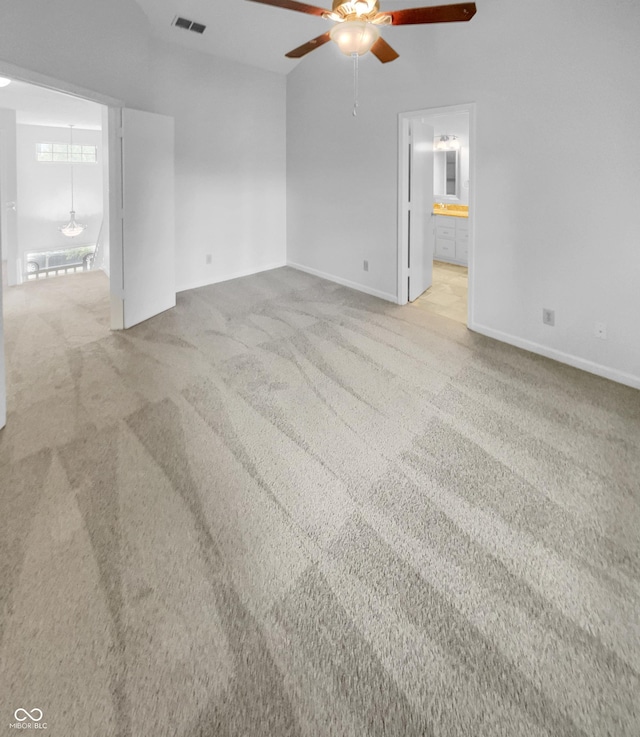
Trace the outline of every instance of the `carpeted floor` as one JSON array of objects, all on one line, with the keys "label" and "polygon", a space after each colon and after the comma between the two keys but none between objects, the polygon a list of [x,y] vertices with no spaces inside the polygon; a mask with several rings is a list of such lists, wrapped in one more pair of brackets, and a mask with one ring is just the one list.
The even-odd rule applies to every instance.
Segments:
[{"label": "carpeted floor", "polygon": [[0,729],[8,731],[16,710],[41,710],[50,735],[161,737],[417,736],[460,737],[636,737],[640,732],[640,393],[472,334],[455,321],[390,304],[287,268],[180,294],[177,308],[124,333],[109,333],[107,282],[99,272],[6,289],[5,306],[9,418],[0,436]]}]

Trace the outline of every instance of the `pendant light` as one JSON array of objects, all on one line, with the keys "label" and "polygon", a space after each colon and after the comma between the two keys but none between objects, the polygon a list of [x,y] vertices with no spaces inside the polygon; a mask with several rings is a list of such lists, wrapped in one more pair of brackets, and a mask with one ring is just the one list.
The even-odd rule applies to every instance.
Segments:
[{"label": "pendant light", "polygon": [[74,203],[74,190],[73,167],[73,156],[72,152],[73,144],[72,130],[74,126],[69,124],[70,132],[70,142],[68,156],[70,169],[71,191],[71,201],[70,220],[66,225],[59,228],[60,232],[64,235],[71,238],[80,234],[86,229],[86,225],[81,224],[76,222],[75,218]]}]

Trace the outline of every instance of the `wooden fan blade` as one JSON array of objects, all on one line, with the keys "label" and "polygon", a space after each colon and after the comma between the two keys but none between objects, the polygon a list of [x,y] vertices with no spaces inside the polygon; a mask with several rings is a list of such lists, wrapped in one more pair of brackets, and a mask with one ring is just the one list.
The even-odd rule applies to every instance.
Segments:
[{"label": "wooden fan blade", "polygon": [[300,58],[317,48],[326,43],[330,40],[330,34],[327,32],[311,40],[297,48],[287,53],[285,56],[289,58]]},{"label": "wooden fan blade", "polygon": [[424,24],[431,23],[454,22],[468,21],[476,14],[476,6],[474,2],[449,5],[417,8],[412,8],[384,13],[391,16],[393,25]]},{"label": "wooden fan blade", "polygon": [[379,37],[377,41],[373,45],[370,50],[383,64],[397,59],[399,55],[382,37]]},{"label": "wooden fan blade", "polygon": [[320,16],[331,11],[314,6],[292,0],[251,0],[251,1],[286,9],[313,15]]}]

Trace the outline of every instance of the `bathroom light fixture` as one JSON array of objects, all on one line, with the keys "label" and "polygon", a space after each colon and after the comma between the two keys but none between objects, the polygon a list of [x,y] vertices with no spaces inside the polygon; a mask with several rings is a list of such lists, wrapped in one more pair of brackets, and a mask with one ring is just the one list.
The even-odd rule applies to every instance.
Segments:
[{"label": "bathroom light fixture", "polygon": [[70,143],[68,151],[68,156],[70,169],[71,187],[71,201],[70,220],[66,225],[59,228],[60,232],[67,237],[75,237],[81,233],[86,229],[86,225],[81,224],[76,222],[75,218],[74,203],[74,189],[72,149],[73,149],[73,140],[72,133],[73,125],[69,125],[70,129]]},{"label": "bathroom light fixture", "polygon": [[451,151],[460,149],[460,142],[457,136],[444,134],[435,138],[434,143],[434,151]]},{"label": "bathroom light fixture", "polygon": [[4,77],[0,77],[0,88],[8,86],[11,82],[11,79]]}]

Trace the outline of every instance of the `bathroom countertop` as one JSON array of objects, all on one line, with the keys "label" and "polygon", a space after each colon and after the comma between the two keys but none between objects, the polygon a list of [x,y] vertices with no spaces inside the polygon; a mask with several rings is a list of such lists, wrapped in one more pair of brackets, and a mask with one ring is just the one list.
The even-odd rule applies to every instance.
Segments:
[{"label": "bathroom countertop", "polygon": [[468,206],[464,205],[446,204],[441,205],[437,203],[434,203],[433,210],[433,214],[450,216],[462,218],[468,218]]}]

